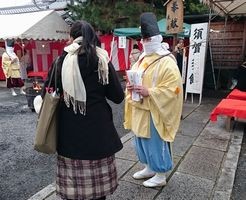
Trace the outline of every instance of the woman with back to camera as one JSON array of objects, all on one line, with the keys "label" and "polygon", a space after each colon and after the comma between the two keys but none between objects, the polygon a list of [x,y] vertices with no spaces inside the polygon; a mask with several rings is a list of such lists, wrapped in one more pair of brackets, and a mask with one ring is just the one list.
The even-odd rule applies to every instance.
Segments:
[{"label": "woman with back to camera", "polygon": [[[112,117],[112,111],[106,99],[108,99],[118,104],[122,102],[124,98],[124,93],[113,66],[109,59],[106,51],[98,47],[99,41],[92,26],[87,22],[82,20],[74,23],[70,31],[70,44],[64,48],[64,52],[58,60],[58,74],[57,78],[58,84],[58,90],[61,96],[59,111],[59,120],[57,152],[57,167],[56,190],[58,196],[62,199],[106,199],[106,196],[113,193],[118,185],[115,158],[114,154],[119,151],[123,147],[114,125]],[[47,86],[50,74],[44,85]],[[42,97],[44,97],[46,90],[43,90]],[[52,80],[52,85],[54,88],[54,80]]]}]

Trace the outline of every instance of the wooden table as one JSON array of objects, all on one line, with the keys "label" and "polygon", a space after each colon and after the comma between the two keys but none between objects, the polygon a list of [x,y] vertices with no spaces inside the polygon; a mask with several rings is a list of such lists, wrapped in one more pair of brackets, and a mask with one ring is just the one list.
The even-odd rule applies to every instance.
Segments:
[{"label": "wooden table", "polygon": [[231,130],[231,127],[235,118],[244,119],[246,119],[246,101],[244,100],[233,99],[229,99],[225,98],[227,99],[223,99],[213,110],[210,115],[210,120],[213,121],[217,121],[217,117],[218,115],[222,115],[227,116],[226,128],[227,130]]},{"label": "wooden table", "polygon": [[230,92],[226,98],[229,99],[245,100],[246,100],[246,92],[241,91],[237,89],[234,89],[231,93]]}]

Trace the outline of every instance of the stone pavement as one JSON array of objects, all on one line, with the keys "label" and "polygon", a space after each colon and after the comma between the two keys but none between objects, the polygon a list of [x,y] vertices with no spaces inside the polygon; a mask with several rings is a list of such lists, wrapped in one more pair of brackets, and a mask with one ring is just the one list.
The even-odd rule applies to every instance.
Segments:
[{"label": "stone pavement", "polygon": [[[147,188],[142,185],[142,181],[137,181],[132,178],[133,173],[143,168],[137,158],[134,150],[133,139],[133,134],[129,133],[120,139],[124,144],[124,148],[116,154],[119,180],[119,185],[116,191],[113,195],[107,197],[108,200],[161,200],[165,199],[172,200],[204,200],[208,199],[217,200],[229,200],[231,195],[243,136],[243,124],[237,122],[232,133],[225,130],[225,117],[219,117],[216,123],[209,122],[209,115],[211,111],[218,102],[218,100],[204,99],[201,105],[192,104],[188,102],[184,104],[183,115],[183,119],[181,123],[180,128],[172,147],[173,153],[173,157],[175,166],[167,175],[167,186],[156,188]],[[55,182],[48,186],[30,198],[28,200],[55,200]]]}]

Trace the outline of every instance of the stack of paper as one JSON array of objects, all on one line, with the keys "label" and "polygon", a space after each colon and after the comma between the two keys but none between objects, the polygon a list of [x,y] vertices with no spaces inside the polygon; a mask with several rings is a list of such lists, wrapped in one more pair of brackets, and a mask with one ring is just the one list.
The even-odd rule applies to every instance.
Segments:
[{"label": "stack of paper", "polygon": [[[127,78],[130,84],[134,86],[141,86],[142,84],[142,73],[143,73],[142,71],[128,70],[126,72]],[[131,96],[133,101],[141,101],[142,97],[141,95],[137,93],[133,90]]]}]

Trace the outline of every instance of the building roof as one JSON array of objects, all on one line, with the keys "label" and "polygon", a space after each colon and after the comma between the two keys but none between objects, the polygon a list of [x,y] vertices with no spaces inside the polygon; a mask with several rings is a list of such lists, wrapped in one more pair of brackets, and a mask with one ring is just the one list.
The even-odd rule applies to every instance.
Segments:
[{"label": "building roof", "polygon": [[56,0],[56,2],[49,4],[44,4],[46,3],[40,4],[37,5],[37,6],[32,3],[25,5],[21,6],[17,6],[2,8],[0,8],[0,15],[8,15],[15,14],[28,13],[40,11],[45,10],[55,10],[65,21],[68,25],[70,25],[74,22],[68,14],[68,11],[66,11],[67,6],[70,2],[70,0]]},{"label": "building roof", "polygon": [[56,0],[56,2],[49,4],[50,5],[44,3],[40,4],[37,4],[37,6],[32,3],[30,3],[26,5],[20,6],[16,6],[10,7],[0,8],[0,15],[12,14],[16,14],[25,13],[34,12],[42,10],[64,10],[70,2],[70,0]]}]

